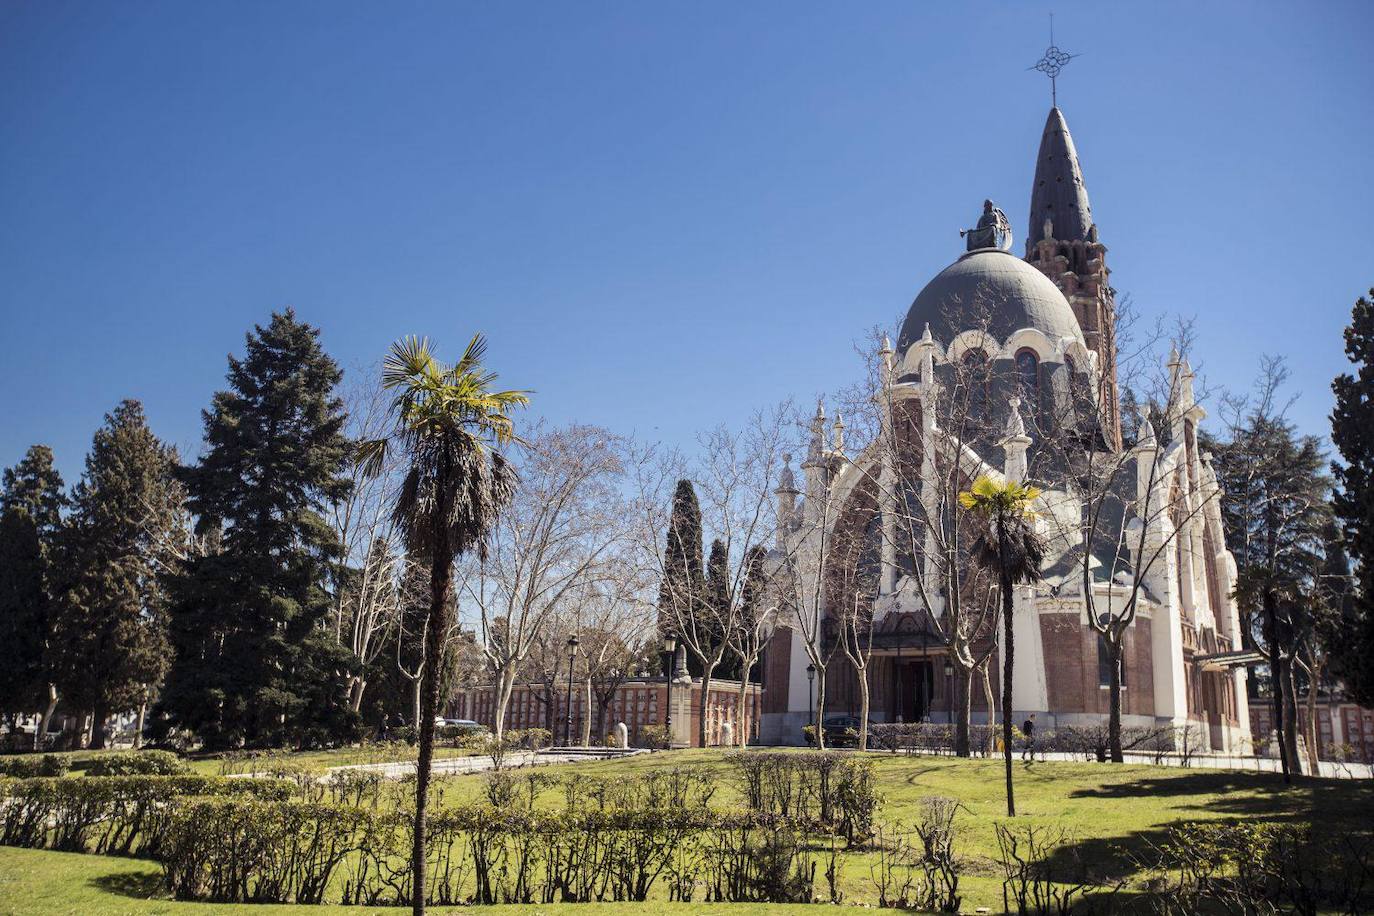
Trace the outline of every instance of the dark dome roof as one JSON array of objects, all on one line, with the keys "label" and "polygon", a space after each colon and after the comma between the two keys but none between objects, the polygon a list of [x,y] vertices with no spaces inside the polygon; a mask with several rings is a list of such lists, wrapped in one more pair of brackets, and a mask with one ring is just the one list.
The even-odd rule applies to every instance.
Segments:
[{"label": "dark dome roof", "polygon": [[927,322],[935,339],[947,346],[959,332],[983,327],[1001,343],[1016,331],[1027,327],[1038,329],[1052,339],[1068,336],[1083,340],[1082,331],[1067,300],[1053,282],[1037,269],[1009,252],[987,247],[965,254],[930,281],[913,302],[900,331],[897,350],[900,354],[921,337]]}]

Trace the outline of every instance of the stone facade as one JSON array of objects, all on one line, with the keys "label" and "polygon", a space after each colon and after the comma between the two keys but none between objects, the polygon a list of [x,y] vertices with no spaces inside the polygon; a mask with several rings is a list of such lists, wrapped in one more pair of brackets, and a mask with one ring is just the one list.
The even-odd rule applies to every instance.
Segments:
[{"label": "stone facade", "polygon": [[[911,305],[895,350],[885,343],[880,353],[879,446],[847,455],[838,418],[828,442],[825,413],[818,407],[804,463],[805,491],[796,489],[788,468],[777,494],[784,527],[774,561],[780,564],[830,543],[827,577],[857,584],[871,567],[875,645],[867,673],[871,719],[950,721],[954,697],[943,627],[946,597],[930,584],[933,543],[903,551],[894,533],[915,504],[933,519],[938,464],[960,480],[1031,481],[1042,491],[1034,507],[1050,548],[1039,585],[1017,588],[1012,696],[1015,719],[1035,713],[1042,728],[1102,723],[1108,715],[1110,663],[1088,613],[1124,615],[1122,712],[1124,726],[1188,727],[1206,750],[1248,752],[1251,746],[1245,665],[1256,661],[1240,649],[1240,621],[1233,594],[1235,563],[1225,546],[1215,475],[1198,439],[1205,412],[1195,399],[1188,360],[1173,354],[1164,368],[1169,382],[1168,403],[1160,405],[1158,431],[1145,419],[1124,444],[1118,390],[1114,292],[1067,124],[1054,108],[1042,139],[1025,261],[995,247],[973,247],[926,286]],[[800,628],[782,628],[768,651],[761,731],[764,741],[798,743],[814,704]],[[1068,472],[1064,440],[1118,469],[1111,502],[1121,514],[1115,542],[1085,536],[1081,480]],[[938,406],[966,379],[970,360],[987,367],[987,383],[972,396],[981,431],[950,435]],[[859,712],[858,674],[837,652],[827,668],[827,714]],[[980,682],[971,691],[974,722],[987,720],[986,692],[1000,698],[995,653],[985,692]],[[846,593],[827,591],[816,631],[831,634],[836,603],[861,592],[856,584]],[[974,650],[997,650],[998,632],[989,629]]]}]

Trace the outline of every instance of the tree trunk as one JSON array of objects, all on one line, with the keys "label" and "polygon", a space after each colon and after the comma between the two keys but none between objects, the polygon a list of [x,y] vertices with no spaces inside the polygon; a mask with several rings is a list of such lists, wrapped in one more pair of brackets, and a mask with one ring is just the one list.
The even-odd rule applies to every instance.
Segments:
[{"label": "tree trunk", "polygon": [[1285,666],[1285,677],[1283,687],[1283,693],[1286,721],[1289,726],[1286,733],[1286,749],[1294,775],[1302,775],[1302,763],[1298,750],[1298,739],[1301,732],[1301,724],[1297,715],[1297,704],[1295,674],[1296,666],[1292,659]]},{"label": "tree trunk", "polygon": [[703,667],[701,697],[699,703],[699,713],[698,734],[699,746],[703,748],[708,747],[708,712],[710,700],[710,689],[713,671],[716,666],[714,663],[708,665],[703,661]]},{"label": "tree trunk", "polygon": [[870,694],[867,676],[867,669],[866,664],[864,668],[856,670],[860,692],[860,717],[858,739],[858,751],[868,751],[868,723],[870,707]]},{"label": "tree trunk", "polygon": [[447,611],[451,582],[453,557],[449,542],[446,490],[442,481],[437,488],[440,498],[434,517],[444,521],[435,523],[432,544],[431,597],[426,626],[425,655],[422,679],[420,718],[418,725],[419,742],[412,858],[412,896],[414,916],[424,916],[426,900],[426,850],[427,808],[435,729],[434,721],[439,700],[444,637],[447,627]]},{"label": "tree trunk", "polygon": [[1002,727],[1007,813],[1009,817],[1015,817],[1015,808],[1013,779],[1012,734],[1012,702],[1013,640],[1013,622],[1012,618],[1014,598],[1010,578],[1004,575],[1001,581],[1004,631],[1002,699]]},{"label": "tree trunk", "polygon": [[1284,781],[1287,785],[1291,783],[1291,763],[1285,740],[1283,688],[1283,672],[1282,651],[1278,644],[1275,597],[1271,591],[1266,591],[1264,598],[1264,606],[1268,639],[1271,675],[1271,687],[1274,721],[1274,727]]},{"label": "tree trunk", "polygon": [[984,754],[989,757],[995,752],[995,722],[996,708],[995,697],[991,685],[990,679],[991,657],[982,664],[982,682],[987,713],[987,729],[984,744]]},{"label": "tree trunk", "polygon": [[[496,693],[493,717],[493,730],[496,740],[500,741],[504,737],[506,715],[513,690],[515,677],[515,666],[512,661],[498,675],[496,686]],[[551,723],[546,722],[550,727],[551,742],[556,743],[553,738],[558,733]]]},{"label": "tree trunk", "polygon": [[1121,690],[1122,652],[1121,635],[1115,640],[1108,638],[1107,643],[1111,667],[1109,679],[1109,712],[1108,735],[1111,762],[1124,764],[1124,753],[1122,745],[1122,735],[1121,712],[1122,699]]},{"label": "tree trunk", "polygon": [[143,733],[145,725],[147,703],[146,699],[140,702],[136,723],[133,745],[136,750],[142,748]]},{"label": "tree trunk", "polygon": [[109,716],[108,709],[103,703],[94,707],[92,714],[92,722],[89,747],[93,749],[105,749],[107,742],[107,724]]},{"label": "tree trunk", "polygon": [[421,702],[423,682],[423,667],[420,673],[412,680],[412,705],[411,720],[412,726],[415,730],[415,740],[418,740],[418,732],[421,715]]},{"label": "tree trunk", "polygon": [[970,732],[971,726],[973,680],[975,672],[974,666],[966,669],[957,667],[954,679],[954,703],[956,710],[956,721],[954,731],[954,752],[957,757],[967,758],[971,756]]},{"label": "tree trunk", "polygon": [[816,700],[814,714],[814,725],[816,746],[818,750],[825,750],[825,741],[823,728],[825,701],[825,669],[816,665],[815,681],[816,685]]},{"label": "tree trunk", "polygon": [[1319,733],[1317,724],[1318,682],[1319,669],[1314,666],[1309,673],[1308,686],[1306,697],[1307,723],[1305,731],[1307,746],[1308,770],[1311,775],[1316,776],[1320,775],[1320,750],[1318,745]]},{"label": "tree trunk", "polygon": [[360,709],[365,689],[367,683],[364,677],[360,676],[355,676],[350,691],[349,699],[350,709],[356,714]]},{"label": "tree trunk", "polygon": [[749,739],[747,721],[748,691],[749,685],[748,672],[751,665],[744,665],[743,673],[737,693],[735,722],[737,743],[740,748],[747,748]]},{"label": "tree trunk", "polygon": [[43,745],[50,722],[59,702],[59,697],[55,686],[50,684],[48,688],[48,702],[40,718],[34,741],[34,750],[39,751],[43,750]]},{"label": "tree trunk", "polygon": [[[584,682],[584,697],[581,733],[581,743],[584,747],[591,746],[592,711],[593,689],[592,679],[589,675]],[[604,742],[604,732],[598,738]]]}]

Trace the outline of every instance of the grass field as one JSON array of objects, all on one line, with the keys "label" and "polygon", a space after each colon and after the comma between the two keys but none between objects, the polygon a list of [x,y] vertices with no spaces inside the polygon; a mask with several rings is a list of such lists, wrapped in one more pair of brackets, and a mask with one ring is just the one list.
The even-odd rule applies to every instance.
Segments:
[{"label": "grass field", "polygon": [[[1368,828],[1374,820],[1374,784],[1366,781],[1304,780],[1286,789],[1278,775],[1080,763],[1017,763],[1018,822],[1051,824],[1072,834],[1073,850],[1104,876],[1131,875],[1130,854],[1161,838],[1169,823],[1212,818],[1257,818],[1307,821],[1333,831]],[[190,904],[161,899],[158,865],[144,861],[0,848],[0,914],[80,913],[89,914],[277,913],[285,907]],[[874,755],[883,800],[879,821],[912,821],[923,797],[941,795],[958,799],[963,807],[958,822],[966,912],[980,905],[1001,909],[994,826],[1005,817],[1000,761]],[[682,751],[611,761],[571,764],[584,772],[611,775],[664,766],[698,764],[719,769],[722,785],[712,805],[729,805],[737,798],[724,754],[712,751]],[[794,907],[652,903],[648,904],[492,907],[490,912],[557,913],[572,911],[634,914],[787,912]],[[842,883],[848,902],[862,903],[871,899],[867,856],[847,855]],[[445,803],[463,800],[482,792],[482,777],[464,776],[444,780]],[[310,913],[398,912],[394,909],[312,907]]]}]

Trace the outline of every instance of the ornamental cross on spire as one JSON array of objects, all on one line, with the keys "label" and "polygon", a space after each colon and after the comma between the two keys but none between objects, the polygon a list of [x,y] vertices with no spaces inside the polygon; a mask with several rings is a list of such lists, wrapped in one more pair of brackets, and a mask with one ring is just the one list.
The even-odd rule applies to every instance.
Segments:
[{"label": "ornamental cross on spire", "polygon": [[1057,106],[1057,77],[1071,60],[1078,55],[1065,52],[1054,44],[1053,27],[1053,14],[1050,13],[1050,44],[1044,55],[1038,62],[1028,69],[1036,70],[1045,74],[1051,80],[1052,96],[1052,105]]}]

